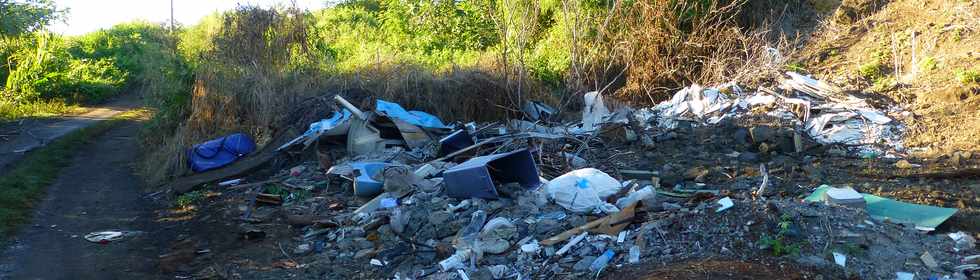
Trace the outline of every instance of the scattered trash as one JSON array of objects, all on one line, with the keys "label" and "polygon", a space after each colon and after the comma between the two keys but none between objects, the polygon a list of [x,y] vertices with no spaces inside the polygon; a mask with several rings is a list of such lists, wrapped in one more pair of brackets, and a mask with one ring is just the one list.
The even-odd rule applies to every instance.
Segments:
[{"label": "scattered trash", "polygon": [[915,274],[907,272],[896,272],[896,280],[913,280],[915,276]]},{"label": "scattered trash", "polygon": [[218,185],[223,187],[228,186],[234,186],[239,185],[242,181],[243,183],[243,179],[231,179],[233,180],[229,180],[221,182]]},{"label": "scattered trash", "polygon": [[920,256],[921,261],[929,268],[931,269],[935,269],[939,266],[938,264],[931,254],[927,251]]},{"label": "scattered trash", "polygon": [[954,250],[958,251],[969,250],[976,248],[976,240],[971,236],[967,233],[960,231],[953,233],[949,233],[948,235],[955,243]]},{"label": "scattered trash", "polygon": [[721,206],[714,212],[721,212],[726,210],[734,206],[734,202],[729,197],[725,197],[717,201],[717,203]]},{"label": "scattered trash", "polygon": [[557,116],[557,110],[550,106],[538,101],[529,101],[525,103],[523,110],[525,114],[530,120],[535,121],[541,120],[543,121],[547,121]]},{"label": "scattered trash", "polygon": [[448,196],[458,198],[477,198],[494,199],[499,196],[494,182],[504,183],[518,183],[526,188],[532,188],[540,185],[539,173],[530,152],[526,148],[518,151],[472,158],[444,172],[444,179]]},{"label": "scattered trash", "polygon": [[569,251],[572,247],[576,245],[580,242],[585,239],[585,238],[588,234],[588,232],[582,232],[581,234],[573,238],[565,245],[558,250],[555,254],[559,256],[563,255],[564,254]]},{"label": "scattered trash", "polygon": [[[891,118],[895,110],[879,110],[823,82],[789,72],[781,90],[745,91],[734,82],[714,87],[689,86],[653,108],[611,110],[597,91],[586,94],[581,120],[562,120],[555,109],[535,101],[523,104],[524,119],[485,123],[445,123],[432,114],[406,110],[398,104],[376,99],[374,110],[361,110],[340,96],[334,98],[342,108],[326,119],[312,121],[306,133],[279,147],[288,137],[268,146],[291,150],[281,170],[263,181],[246,174],[224,175],[207,183],[221,182],[223,197],[245,197],[244,202],[225,209],[239,225],[240,238],[250,240],[272,239],[295,243],[279,248],[274,266],[309,269],[325,278],[446,279],[508,279],[593,278],[608,268],[643,263],[668,264],[703,258],[743,259],[759,257],[759,247],[817,271],[837,265],[846,268],[848,276],[869,279],[968,272],[977,269],[976,261],[956,254],[975,251],[975,239],[967,232],[950,233],[954,249],[946,235],[918,235],[909,239],[900,223],[912,223],[921,229],[933,229],[958,210],[905,203],[861,193],[850,187],[819,186],[804,201],[798,201],[808,182],[841,180],[828,174],[842,168],[819,156],[865,155],[899,162],[901,123]],[[907,262],[907,256],[880,247],[893,246],[922,253],[923,265],[889,268],[884,264]],[[297,151],[315,143],[316,160],[295,164]],[[331,262],[327,271],[311,264]],[[725,132],[714,135],[703,131],[717,128]],[[851,254],[852,250],[866,250],[875,254]],[[851,185],[872,188],[856,179]],[[928,258],[944,266],[930,267]],[[870,222],[872,218],[895,223]],[[744,246],[748,240],[761,246]],[[825,254],[833,251],[833,263]],[[737,199],[740,207],[730,212]]]},{"label": "scattered trash", "polygon": [[835,252],[833,252],[834,262],[839,266],[843,268],[847,268],[846,267],[847,256],[841,253]]},{"label": "scattered trash", "polygon": [[615,252],[608,248],[604,253],[594,260],[590,266],[589,269],[594,272],[599,272],[605,268],[608,264],[611,259],[615,256]]},{"label": "scattered trash", "polygon": [[622,186],[620,182],[603,172],[593,168],[586,168],[573,171],[549,181],[544,187],[550,198],[560,205],[571,211],[579,213],[586,213],[598,210],[605,213],[619,212],[617,207],[604,201],[608,197],[619,191]]},{"label": "scattered trash", "polygon": [[138,232],[122,231],[101,231],[99,232],[94,232],[86,234],[83,238],[90,242],[104,244],[121,240],[126,237],[138,234]]},{"label": "scattered trash", "polygon": [[635,245],[630,247],[629,252],[629,257],[628,262],[631,264],[635,264],[639,263],[640,259],[640,247]]}]

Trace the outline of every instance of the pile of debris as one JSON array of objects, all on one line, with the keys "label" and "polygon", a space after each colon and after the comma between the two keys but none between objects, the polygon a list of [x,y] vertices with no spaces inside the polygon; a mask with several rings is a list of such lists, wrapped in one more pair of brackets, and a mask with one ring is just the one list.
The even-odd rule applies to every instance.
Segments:
[{"label": "pile of debris", "polygon": [[[945,276],[955,278],[980,277],[974,237],[969,233],[926,234],[954,214],[956,209],[910,204],[830,186],[816,187],[808,197],[773,194],[780,178],[770,175],[763,163],[756,174],[744,175],[746,187],[713,189],[700,182],[709,171],[694,170],[678,180],[658,170],[638,167],[634,160],[685,124],[714,125],[728,118],[750,118],[759,113],[787,121],[794,127],[787,154],[804,153],[804,141],[849,146],[856,152],[894,152],[901,149],[896,137],[902,126],[858,99],[843,97],[821,82],[791,73],[782,94],[767,89],[748,96],[735,84],[705,89],[695,86],[679,91],[673,99],[650,109],[609,111],[599,93],[587,93],[581,120],[570,124],[557,124],[558,110],[537,102],[524,107],[528,120],[481,124],[447,124],[429,113],[406,110],[397,104],[377,99],[374,111],[363,111],[337,95],[335,99],[343,108],[328,118],[311,124],[308,131],[277,149],[281,151],[303,151],[312,146],[318,159],[285,169],[268,179],[250,183],[235,179],[219,185],[219,192],[240,193],[247,205],[228,211],[240,216],[243,239],[275,239],[282,253],[276,267],[329,279],[518,279],[593,278],[613,268],[642,264],[663,264],[702,258],[752,259],[779,256],[793,258],[800,267],[835,278],[858,277],[868,279]],[[613,143],[636,143],[620,151]]]}]

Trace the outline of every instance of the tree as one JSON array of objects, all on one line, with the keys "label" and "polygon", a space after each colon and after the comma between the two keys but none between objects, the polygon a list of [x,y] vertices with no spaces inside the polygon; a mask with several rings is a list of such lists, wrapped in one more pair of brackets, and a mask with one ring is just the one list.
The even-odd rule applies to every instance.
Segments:
[{"label": "tree", "polygon": [[0,38],[14,37],[34,32],[47,26],[51,23],[61,18],[65,11],[56,9],[53,0],[0,0]]}]

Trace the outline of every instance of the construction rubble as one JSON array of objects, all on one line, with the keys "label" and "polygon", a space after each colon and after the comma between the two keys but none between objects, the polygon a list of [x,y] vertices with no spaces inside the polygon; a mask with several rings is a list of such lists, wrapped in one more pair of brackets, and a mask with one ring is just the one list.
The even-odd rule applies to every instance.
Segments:
[{"label": "construction rubble", "polygon": [[372,110],[357,107],[338,94],[336,110],[294,139],[276,148],[279,153],[310,156],[269,175],[248,175],[207,189],[221,193],[219,219],[234,226],[238,237],[269,253],[267,258],[232,263],[200,262],[187,275],[218,278],[297,277],[324,279],[587,279],[609,276],[630,267],[654,267],[700,259],[755,260],[778,259],[824,279],[980,279],[980,254],[975,245],[976,233],[956,231],[940,226],[957,213],[957,209],[912,203],[869,194],[876,186],[846,183],[825,167],[842,158],[887,160],[904,158],[907,150],[901,143],[903,110],[875,108],[863,99],[848,95],[825,83],[796,73],[787,73],[778,88],[748,90],[734,83],[710,87],[693,85],[677,92],[671,99],[650,108],[608,108],[599,92],[584,94],[582,114],[570,114],[539,102],[528,102],[520,119],[488,123],[446,123],[430,113],[408,110],[397,104],[377,99]]}]

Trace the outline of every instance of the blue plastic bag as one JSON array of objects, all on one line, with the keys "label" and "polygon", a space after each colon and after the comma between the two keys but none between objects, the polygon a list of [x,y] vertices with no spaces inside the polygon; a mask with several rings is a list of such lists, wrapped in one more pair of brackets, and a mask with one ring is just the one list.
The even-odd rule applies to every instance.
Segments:
[{"label": "blue plastic bag", "polygon": [[256,150],[256,145],[250,137],[241,133],[238,133],[215,139],[196,145],[188,151],[188,162],[191,169],[195,172],[202,172],[222,167],[236,161],[252,152]]}]

